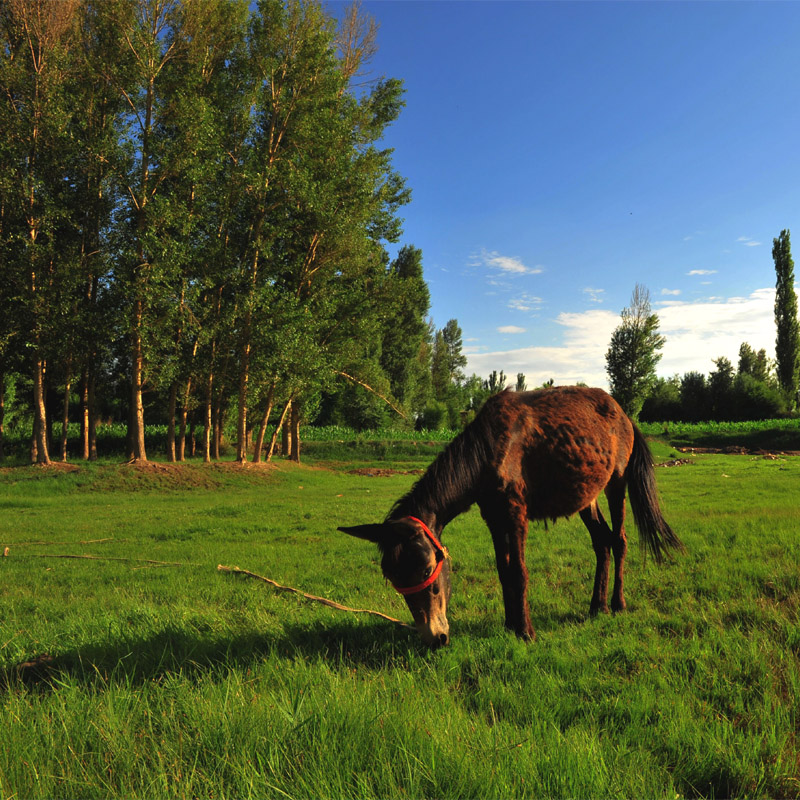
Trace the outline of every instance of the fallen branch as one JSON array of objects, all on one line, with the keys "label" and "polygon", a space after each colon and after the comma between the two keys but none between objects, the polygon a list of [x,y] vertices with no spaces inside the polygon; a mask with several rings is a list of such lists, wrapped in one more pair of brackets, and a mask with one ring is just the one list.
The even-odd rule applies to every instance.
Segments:
[{"label": "fallen branch", "polygon": [[380,612],[364,609],[351,608],[322,597],[311,595],[292,587],[282,585],[271,579],[237,567],[220,565],[216,568],[221,572],[253,578],[266,583],[281,591],[293,593],[311,601],[317,602],[335,609],[349,612],[370,614],[399,625],[406,628],[413,629],[410,625]]}]

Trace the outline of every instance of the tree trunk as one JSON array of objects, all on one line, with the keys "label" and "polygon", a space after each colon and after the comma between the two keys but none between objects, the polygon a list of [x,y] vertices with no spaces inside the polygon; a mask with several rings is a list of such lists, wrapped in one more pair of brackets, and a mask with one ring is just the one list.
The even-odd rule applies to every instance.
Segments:
[{"label": "tree trunk", "polygon": [[143,366],[143,346],[141,334],[143,311],[143,302],[141,298],[136,298],[135,307],[134,329],[132,339],[131,414],[130,418],[132,441],[133,461],[147,462],[147,457],[145,443],[144,416],[142,392]]},{"label": "tree trunk", "polygon": [[272,457],[277,439],[278,436],[284,426],[284,422],[292,404],[292,399],[291,396],[285,405],[275,430],[272,435],[267,454],[266,461],[270,461]]},{"label": "tree trunk", "polygon": [[222,386],[220,388],[214,410],[214,439],[213,443],[214,451],[214,459],[219,461],[221,448],[223,437],[223,419],[224,413],[222,408],[223,396]]},{"label": "tree trunk", "polygon": [[185,453],[186,435],[188,412],[188,406],[190,398],[191,388],[192,381],[190,377],[187,381],[180,413],[180,422],[177,457],[177,460],[181,462],[185,461]]},{"label": "tree trunk", "polygon": [[276,384],[273,380],[268,393],[264,414],[262,418],[255,444],[252,459],[252,463],[261,463],[261,453],[263,446],[263,442],[268,424],[269,418],[273,407],[274,393]]},{"label": "tree trunk", "polygon": [[206,385],[206,391],[204,415],[203,452],[203,462],[208,464],[211,460],[211,448],[212,416],[213,373],[209,373]]},{"label": "tree trunk", "polygon": [[299,404],[295,402],[292,404],[290,420],[291,434],[291,439],[290,460],[300,463],[300,438],[299,434],[300,424],[300,413]]},{"label": "tree trunk", "polygon": [[97,449],[97,441],[96,428],[97,424],[96,405],[96,370],[93,360],[89,366],[88,412],[89,444],[89,461],[96,461],[98,456]]},{"label": "tree trunk", "polygon": [[175,417],[177,402],[177,381],[173,381],[170,387],[170,392],[168,404],[168,423],[167,446],[167,452],[168,462],[176,462],[176,452]]},{"label": "tree trunk", "polygon": [[[291,448],[291,430],[290,425],[284,424],[282,428],[282,455],[287,458],[290,454]],[[290,414],[292,406],[290,399],[289,403],[288,410]]]},{"label": "tree trunk", "polygon": [[0,463],[4,458],[4,426],[5,404],[5,369],[0,365]]},{"label": "tree trunk", "polygon": [[81,427],[80,435],[81,439],[81,456],[84,461],[88,461],[90,452],[89,443],[89,368],[87,362],[83,368],[81,377],[80,390],[81,399],[80,403]]},{"label": "tree trunk", "polygon": [[239,386],[238,413],[237,428],[237,452],[236,461],[243,464],[247,459],[247,394],[249,378],[249,367],[250,345],[248,341],[242,347]]},{"label": "tree trunk", "polygon": [[69,358],[67,364],[67,375],[65,382],[63,401],[62,431],[61,436],[61,462],[67,462],[68,458],[67,450],[68,442],[69,409],[70,397],[71,382],[69,378],[69,373],[71,366]]},{"label": "tree trunk", "polygon": [[51,464],[50,460],[47,442],[47,425],[44,392],[44,361],[37,356],[34,362],[34,445],[32,452],[32,461],[41,464]]}]

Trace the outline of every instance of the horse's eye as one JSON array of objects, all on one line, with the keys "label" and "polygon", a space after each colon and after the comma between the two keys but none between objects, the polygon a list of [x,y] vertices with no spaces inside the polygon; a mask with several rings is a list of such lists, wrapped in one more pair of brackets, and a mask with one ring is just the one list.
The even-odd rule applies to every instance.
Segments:
[{"label": "horse's eye", "polygon": [[424,577],[426,579],[430,576],[432,572],[432,568],[430,567],[429,567],[425,570]]}]

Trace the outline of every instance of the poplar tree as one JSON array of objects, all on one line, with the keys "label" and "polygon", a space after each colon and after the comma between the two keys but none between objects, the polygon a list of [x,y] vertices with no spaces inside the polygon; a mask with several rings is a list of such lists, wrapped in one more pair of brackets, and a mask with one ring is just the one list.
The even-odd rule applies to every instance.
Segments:
[{"label": "poplar tree", "polygon": [[389,380],[393,396],[401,403],[407,405],[419,394],[418,390],[424,379],[418,367],[418,355],[427,335],[426,319],[430,305],[430,294],[423,277],[422,250],[412,246],[404,246],[390,266],[387,284],[387,311],[383,325],[380,363]]},{"label": "poplar tree", "polygon": [[786,394],[793,408],[797,407],[798,381],[798,371],[800,367],[800,332],[797,315],[797,300],[794,284],[794,267],[791,251],[789,229],[782,230],[779,237],[774,239],[772,251],[776,274],[775,320],[777,329],[776,348],[777,374],[779,385]]},{"label": "poplar tree", "polygon": [[621,323],[613,332],[606,358],[606,369],[609,379],[611,394],[630,417],[637,418],[656,378],[656,367],[661,357],[660,351],[665,341],[664,337],[658,333],[659,317],[651,310],[649,290],[637,283],[632,294],[630,305],[621,311]]},{"label": "poplar tree", "polygon": [[33,436],[31,456],[37,463],[49,463],[48,428],[45,400],[48,342],[58,338],[51,318],[53,290],[63,266],[59,243],[68,222],[63,216],[64,156],[73,147],[66,132],[70,114],[69,87],[70,50],[77,21],[77,0],[7,0],[0,7],[0,124],[0,154],[3,166],[0,178],[0,203],[7,268],[3,278],[11,287],[12,303],[19,316],[15,316],[16,344],[27,350],[33,386]]}]

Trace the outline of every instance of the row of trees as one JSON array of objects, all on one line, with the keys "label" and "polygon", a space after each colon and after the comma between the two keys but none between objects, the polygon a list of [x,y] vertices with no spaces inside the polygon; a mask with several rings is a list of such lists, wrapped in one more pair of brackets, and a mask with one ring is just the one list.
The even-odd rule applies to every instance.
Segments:
[{"label": "row of trees", "polygon": [[630,306],[621,311],[621,324],[614,330],[606,357],[606,367],[612,394],[631,417],[649,420],[736,420],[769,418],[797,410],[800,379],[800,335],[789,230],[783,230],[773,242],[773,258],[776,274],[775,320],[776,326],[776,359],[772,362],[763,349],[756,353],[746,342],[741,345],[737,370],[726,356],[713,360],[716,367],[707,377],[695,371],[668,379],[657,378],[656,371],[665,339],[659,332],[659,318],[651,309],[649,290],[637,284],[632,294]]},{"label": "row of trees", "polygon": [[[206,459],[218,455],[226,411],[233,411],[239,460],[253,444],[258,458],[264,445],[270,451],[284,421],[296,433],[302,416],[352,406],[329,395],[338,378],[408,418],[458,366],[448,362],[448,337],[457,331],[430,331],[420,252],[409,246],[391,264],[385,248],[401,231],[398,210],[410,197],[403,180],[392,168],[391,151],[378,146],[387,126],[402,110],[402,86],[396,79],[366,80],[362,72],[376,48],[376,28],[354,5],[337,26],[316,0],[5,0],[0,6],[0,441],[5,386],[32,392],[33,460],[47,462],[51,456],[48,434],[55,419],[81,421],[81,454],[89,459],[95,451],[95,426],[98,418],[126,418],[131,458],[146,462],[145,421],[169,424],[168,456],[179,460],[190,413],[199,419]],[[276,423],[271,444],[263,442],[270,418]]]},{"label": "row of trees", "polygon": [[764,349],[755,352],[749,344],[743,343],[740,348],[737,368],[725,357],[714,359],[715,368],[707,375],[694,371],[666,379],[657,377],[644,401],[639,417],[642,421],[724,421],[770,419],[786,415],[790,410],[787,396],[778,383],[772,363]]}]

